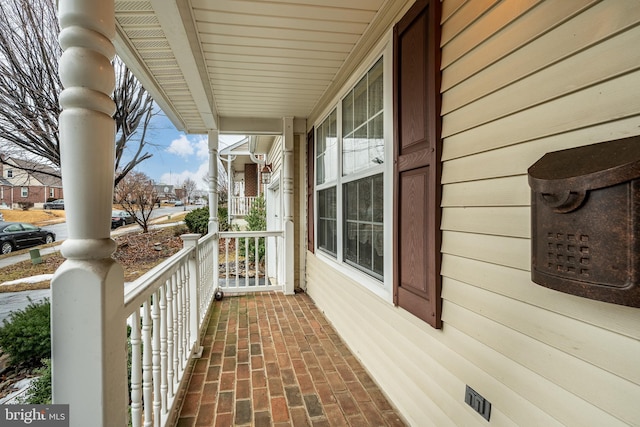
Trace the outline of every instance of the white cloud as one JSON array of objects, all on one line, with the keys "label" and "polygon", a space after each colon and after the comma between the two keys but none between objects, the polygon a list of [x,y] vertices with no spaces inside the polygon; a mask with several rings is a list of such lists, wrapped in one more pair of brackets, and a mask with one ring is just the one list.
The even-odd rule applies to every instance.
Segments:
[{"label": "white cloud", "polygon": [[173,154],[186,158],[186,157],[194,154],[194,149],[191,143],[185,135],[181,135],[178,139],[174,139],[167,148],[166,151]]},{"label": "white cloud", "polygon": [[196,184],[198,190],[205,190],[208,188],[207,184],[204,180],[208,173],[208,162],[201,163],[195,172],[187,170],[180,172],[165,173],[160,178],[160,182],[168,184],[172,184],[178,187],[180,187],[184,181],[188,178],[192,179]]},{"label": "white cloud", "polygon": [[208,159],[209,155],[208,141],[207,137],[201,137],[194,143],[196,150],[196,154],[198,158],[203,159]]}]

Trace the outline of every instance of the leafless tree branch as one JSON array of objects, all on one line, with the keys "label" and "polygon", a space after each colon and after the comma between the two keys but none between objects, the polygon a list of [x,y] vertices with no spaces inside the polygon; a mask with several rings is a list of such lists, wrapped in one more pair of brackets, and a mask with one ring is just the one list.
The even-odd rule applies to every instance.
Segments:
[{"label": "leafless tree branch", "polygon": [[[58,72],[58,61],[62,53],[57,39],[59,30],[55,0],[3,0],[0,4],[0,106],[0,128],[1,150],[6,156],[19,155],[14,153],[26,152],[56,166],[55,170],[43,170],[38,172],[60,177],[60,145],[58,129],[58,121],[61,110],[58,97],[63,88]],[[114,66],[116,70],[116,88],[113,95],[116,106],[115,118],[117,133],[115,144],[116,154],[116,176],[114,185],[139,164],[153,155],[148,151],[147,130],[153,111],[153,99],[120,59],[116,59]]]}]

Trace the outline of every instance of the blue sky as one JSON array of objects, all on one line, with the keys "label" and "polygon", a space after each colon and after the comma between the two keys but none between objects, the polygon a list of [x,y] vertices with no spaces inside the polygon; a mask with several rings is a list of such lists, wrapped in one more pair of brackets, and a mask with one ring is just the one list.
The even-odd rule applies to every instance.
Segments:
[{"label": "blue sky", "polygon": [[[152,120],[149,127],[147,139],[152,146],[148,149],[152,157],[142,162],[136,169],[146,174],[158,183],[169,184],[180,186],[187,177],[195,181],[199,189],[206,190],[207,185],[204,179],[208,172],[208,150],[207,135],[189,135],[176,129],[168,118],[160,111]],[[220,135],[220,149],[241,140],[244,136],[239,135]]]}]

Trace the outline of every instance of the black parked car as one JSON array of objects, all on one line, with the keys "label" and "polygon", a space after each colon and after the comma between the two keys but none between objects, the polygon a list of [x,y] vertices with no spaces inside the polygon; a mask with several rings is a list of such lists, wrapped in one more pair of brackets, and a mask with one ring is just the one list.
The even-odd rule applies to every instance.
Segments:
[{"label": "black parked car", "polygon": [[53,201],[44,203],[43,208],[43,209],[50,210],[54,209],[53,210],[57,209],[60,210],[64,210],[64,201],[63,199],[59,199]]},{"label": "black parked car", "polygon": [[112,211],[111,227],[112,229],[129,224],[131,224],[134,222],[134,218],[128,213],[124,211],[116,210]]},{"label": "black parked car", "polygon": [[16,249],[20,249],[47,243],[55,242],[55,234],[51,231],[40,228],[31,224],[12,222],[0,222],[0,254],[7,254]]}]

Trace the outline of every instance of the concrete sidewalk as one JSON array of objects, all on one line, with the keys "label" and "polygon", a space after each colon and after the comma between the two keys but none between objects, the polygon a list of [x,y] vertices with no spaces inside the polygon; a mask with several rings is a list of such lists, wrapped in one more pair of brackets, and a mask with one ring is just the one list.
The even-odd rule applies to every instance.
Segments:
[{"label": "concrete sidewalk", "polygon": [[[30,252],[0,258],[0,268],[4,268],[22,261],[31,260]],[[60,251],[60,245],[56,245],[56,246],[40,249],[41,256],[52,253]]]}]

